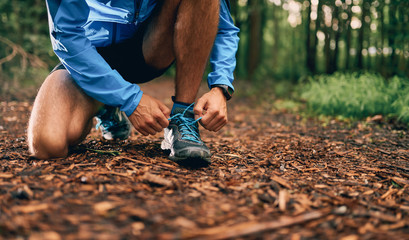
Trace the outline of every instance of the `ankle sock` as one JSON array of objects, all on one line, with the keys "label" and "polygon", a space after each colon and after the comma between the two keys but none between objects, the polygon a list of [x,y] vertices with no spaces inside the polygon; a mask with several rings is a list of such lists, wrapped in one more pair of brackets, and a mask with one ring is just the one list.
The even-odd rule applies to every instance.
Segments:
[{"label": "ankle sock", "polygon": [[190,103],[186,103],[177,101],[176,102],[174,97],[172,97],[172,101],[174,102],[171,112],[172,113],[173,113],[175,108],[180,108],[184,109],[188,108],[188,110],[193,111],[193,106],[195,106]]}]

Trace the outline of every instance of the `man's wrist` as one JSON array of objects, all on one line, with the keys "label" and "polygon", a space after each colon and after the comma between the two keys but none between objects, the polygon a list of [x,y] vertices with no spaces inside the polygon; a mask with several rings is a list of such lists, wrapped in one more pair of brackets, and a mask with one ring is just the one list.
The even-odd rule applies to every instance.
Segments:
[{"label": "man's wrist", "polygon": [[219,89],[221,92],[225,97],[227,101],[231,99],[232,98],[233,90],[234,89],[232,89],[227,85],[220,84],[216,84],[211,86],[211,89]]},{"label": "man's wrist", "polygon": [[221,88],[217,87],[214,87],[210,90],[215,91],[222,96],[223,96],[226,101],[227,101],[227,99],[223,92]]}]

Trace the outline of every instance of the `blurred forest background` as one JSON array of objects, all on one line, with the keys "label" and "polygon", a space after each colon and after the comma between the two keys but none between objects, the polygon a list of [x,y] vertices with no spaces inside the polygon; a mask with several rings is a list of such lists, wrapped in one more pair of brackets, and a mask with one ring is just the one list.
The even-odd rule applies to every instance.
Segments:
[{"label": "blurred forest background", "polygon": [[[305,78],[318,83],[321,75],[329,76],[342,73],[337,79],[347,76],[346,79],[358,79],[364,74],[370,74],[368,78],[382,78],[387,82],[381,82],[387,89],[390,77],[399,78],[399,89],[409,89],[405,87],[409,73],[409,1],[405,0],[261,0],[231,0],[231,12],[236,24],[241,30],[236,72],[236,77],[256,85],[262,85],[282,82],[288,87],[306,83]],[[45,0],[10,1],[0,0],[0,93],[9,93],[28,85],[39,85],[58,60],[53,54],[49,38]],[[326,90],[323,81],[319,88]],[[303,95],[308,97],[308,93]],[[350,75],[344,74],[357,73]]]},{"label": "blurred forest background", "polygon": [[258,77],[262,78],[274,76],[274,78],[290,79],[295,81],[304,75],[323,73],[331,74],[337,71],[360,71],[364,70],[376,72],[388,77],[398,74],[402,76],[409,75],[409,1],[403,0],[306,0],[302,1],[292,0],[241,0],[232,2],[232,13],[235,17],[236,23],[241,29],[241,41],[237,73],[241,77]]}]

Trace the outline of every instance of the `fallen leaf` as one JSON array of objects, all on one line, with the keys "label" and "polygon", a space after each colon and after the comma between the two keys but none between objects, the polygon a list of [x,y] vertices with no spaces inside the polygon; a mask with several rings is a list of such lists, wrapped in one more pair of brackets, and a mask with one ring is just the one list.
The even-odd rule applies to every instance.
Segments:
[{"label": "fallen leaf", "polygon": [[20,206],[16,206],[12,208],[12,211],[17,212],[26,213],[30,213],[34,212],[47,210],[49,207],[50,206],[46,203],[41,203],[43,204],[26,205]]},{"label": "fallen leaf", "polygon": [[173,185],[172,181],[169,180],[164,178],[157,175],[156,175],[146,172],[142,177],[142,179],[150,183],[153,183],[159,185],[170,187],[174,186]]},{"label": "fallen leaf", "polygon": [[114,203],[106,201],[102,201],[104,202],[101,202],[94,204],[93,208],[96,214],[101,215],[106,215],[107,213],[107,212],[116,207]]},{"label": "fallen leaf", "polygon": [[13,174],[9,173],[0,173],[0,178],[4,178],[7,179],[12,178],[15,176]]}]

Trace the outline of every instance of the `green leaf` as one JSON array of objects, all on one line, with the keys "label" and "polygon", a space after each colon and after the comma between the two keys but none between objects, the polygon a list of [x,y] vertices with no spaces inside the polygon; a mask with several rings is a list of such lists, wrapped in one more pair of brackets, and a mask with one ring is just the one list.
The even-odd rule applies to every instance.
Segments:
[{"label": "green leaf", "polygon": [[86,148],[88,150],[99,153],[100,154],[110,155],[114,156],[118,156],[122,153],[121,152],[113,150],[101,150]]}]

